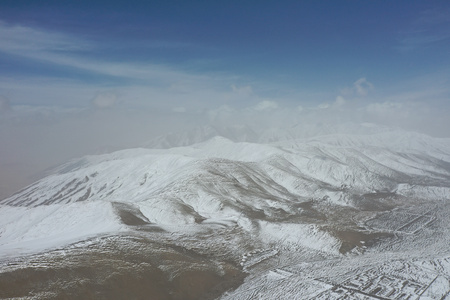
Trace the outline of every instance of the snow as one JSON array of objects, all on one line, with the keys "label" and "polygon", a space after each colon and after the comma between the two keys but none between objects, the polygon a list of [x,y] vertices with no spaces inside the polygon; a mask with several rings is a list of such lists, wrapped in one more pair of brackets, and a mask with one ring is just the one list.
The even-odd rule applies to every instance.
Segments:
[{"label": "snow", "polygon": [[113,210],[110,202],[88,202],[84,203],[56,204],[45,206],[39,206],[34,208],[24,207],[1,206],[2,218],[0,218],[0,256],[13,256],[21,254],[38,252],[71,243],[101,234],[114,233],[120,232],[126,230],[125,226],[121,224]]},{"label": "snow", "polygon": [[260,234],[262,240],[268,243],[273,242],[280,244],[284,247],[288,247],[292,248],[299,247],[305,247],[324,252],[337,255],[339,254],[339,249],[341,245],[340,241],[335,238],[328,233],[319,229],[317,226],[305,224],[275,223],[260,221],[259,224],[261,229]]},{"label": "snow", "polygon": [[366,135],[326,135],[312,138],[280,141],[272,144],[237,143],[223,137],[215,137],[194,145],[167,149],[131,149],[74,160],[58,168],[54,174],[39,181],[9,198],[1,201],[0,216],[0,249],[41,249],[83,239],[87,236],[123,230],[127,227],[120,222],[111,202],[133,204],[152,224],[180,226],[199,223],[209,224],[231,219],[246,231],[255,232],[255,219],[259,225],[261,238],[269,243],[275,239],[335,254],[338,245],[337,240],[318,228],[307,225],[280,223],[276,221],[280,213],[295,215],[302,211],[295,204],[313,200],[319,200],[330,205],[353,206],[360,195],[382,192],[392,192],[405,197],[428,199],[446,199],[450,193],[450,140],[433,138],[418,134],[393,131],[378,132]]}]

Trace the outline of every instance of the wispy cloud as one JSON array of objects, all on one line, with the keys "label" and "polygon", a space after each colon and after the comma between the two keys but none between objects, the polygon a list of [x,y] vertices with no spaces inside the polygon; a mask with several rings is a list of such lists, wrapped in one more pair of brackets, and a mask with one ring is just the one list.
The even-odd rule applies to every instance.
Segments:
[{"label": "wispy cloud", "polygon": [[[54,31],[50,31],[41,29],[15,25],[16,26],[12,26],[0,21],[0,52],[58,66],[67,67],[101,75],[115,77],[133,82],[138,82],[142,84],[163,85],[168,85],[180,81],[191,81],[204,79],[204,77],[191,74],[173,69],[162,65],[146,63],[137,63],[130,60],[122,59],[119,60],[107,59],[101,51],[102,46],[92,41],[83,40],[73,36]],[[177,44],[166,42],[155,42],[150,44],[154,47],[180,47],[184,44]]]},{"label": "wispy cloud", "polygon": [[421,12],[421,14],[417,20],[417,23],[422,24],[441,24],[450,22],[450,10],[448,9],[433,8],[431,9],[427,9]]},{"label": "wispy cloud", "polygon": [[450,10],[434,8],[422,11],[417,17],[413,23],[409,25],[409,28],[402,30],[399,34],[399,43],[396,47],[396,49],[402,52],[409,51],[436,44],[442,41],[450,39]]},{"label": "wispy cloud", "polygon": [[446,40],[450,39],[450,32],[430,33],[426,31],[419,32],[405,33],[404,32],[403,36],[399,39],[400,45],[396,47],[400,52],[410,51]]},{"label": "wispy cloud", "polygon": [[[22,26],[12,26],[0,21],[0,51],[9,55],[38,62],[47,66],[68,69],[67,73],[57,74],[58,78],[39,75],[35,77],[25,74],[11,76],[6,72],[0,85],[1,91],[8,91],[12,96],[12,102],[27,104],[40,103],[46,105],[84,105],[95,96],[113,88],[121,93],[114,102],[120,102],[124,105],[165,107],[170,109],[183,106],[186,110],[193,109],[199,110],[213,107],[217,102],[234,105],[246,101],[257,103],[264,100],[255,93],[250,85],[235,83],[243,80],[236,76],[222,73],[202,72],[191,72],[167,65],[151,63],[147,61],[134,61],[131,57],[113,58],[103,55],[101,50],[102,46],[93,41],[83,40],[70,35],[41,29]],[[167,47],[171,46],[178,47],[184,44],[165,44],[159,42],[153,46]],[[78,74],[83,72],[74,78],[73,74]],[[188,108],[184,103],[189,102]]]},{"label": "wispy cloud", "polygon": [[55,31],[41,30],[34,28],[18,25],[9,25],[0,20],[0,38],[2,42],[0,45],[0,51],[7,53],[18,55],[29,56],[33,57],[40,53],[52,52],[77,51],[81,51],[91,49],[92,46],[84,40],[78,39]]}]

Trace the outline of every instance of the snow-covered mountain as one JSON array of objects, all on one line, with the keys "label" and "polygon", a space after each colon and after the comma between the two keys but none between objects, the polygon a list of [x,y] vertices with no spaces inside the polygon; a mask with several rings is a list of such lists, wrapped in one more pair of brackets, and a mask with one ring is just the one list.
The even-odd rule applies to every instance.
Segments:
[{"label": "snow-covered mountain", "polygon": [[[284,141],[271,144],[236,143],[222,137],[215,137],[205,142],[186,147],[171,148],[167,150],[149,149],[131,149],[98,156],[88,156],[61,166],[54,174],[39,181],[1,202],[1,223],[0,248],[6,249],[25,248],[29,245],[52,246],[64,237],[61,242],[74,241],[90,235],[128,229],[120,218],[126,212],[135,222],[168,226],[222,222],[235,224],[250,232],[264,234],[264,228],[303,216],[313,215],[311,210],[304,204],[313,201],[321,206],[340,206],[361,209],[381,208],[390,204],[388,199],[380,196],[443,199],[450,195],[450,140],[433,138],[418,134],[399,132],[386,132],[369,135],[330,135],[307,139]],[[339,243],[330,237],[329,250],[318,240],[308,244],[312,247],[321,247],[326,251],[335,251]],[[297,224],[301,232],[303,224]]]},{"label": "snow-covered mountain", "polygon": [[[362,134],[326,134],[319,136],[294,139],[276,134],[277,130],[252,137],[249,131],[241,136],[242,140],[267,138],[271,143],[236,142],[222,136],[215,136],[203,141],[206,136],[216,134],[214,130],[201,132],[186,140],[184,135],[172,139],[174,144],[188,144],[194,139],[202,142],[191,145],[166,149],[130,149],[102,155],[88,156],[71,161],[55,169],[53,174],[0,201],[0,286],[17,271],[39,262],[36,270],[67,268],[66,258],[77,268],[104,268],[103,256],[109,257],[115,265],[119,256],[124,265],[118,270],[113,267],[112,272],[126,278],[166,278],[164,294],[173,295],[179,288],[185,296],[190,286],[181,283],[192,278],[191,267],[223,287],[214,292],[218,295],[226,290],[224,282],[236,286],[246,272],[253,275],[233,293],[224,295],[224,299],[279,298],[359,299],[359,295],[390,298],[403,296],[441,298],[450,292],[449,227],[445,217],[450,211],[450,139],[439,139],[420,134],[395,130],[386,130],[365,125],[369,129]],[[84,296],[76,286],[61,283],[59,276],[48,275],[56,298],[64,296],[65,291],[76,291],[72,298]],[[29,291],[42,290],[42,298],[49,297],[40,280],[29,285]],[[78,255],[99,255],[93,266],[84,264]],[[96,275],[98,287],[105,288],[104,277],[112,271],[108,269]],[[142,276],[134,270],[148,271],[141,261],[153,263],[152,275]],[[85,273],[71,272],[68,281],[86,279]],[[0,298],[21,293],[9,288],[10,294],[0,294]],[[196,299],[208,289],[203,288],[189,299]],[[392,261],[397,270],[386,271]],[[158,285],[148,289],[152,292],[159,291]],[[419,275],[410,277],[410,268]],[[121,290],[135,291],[132,285]]]}]

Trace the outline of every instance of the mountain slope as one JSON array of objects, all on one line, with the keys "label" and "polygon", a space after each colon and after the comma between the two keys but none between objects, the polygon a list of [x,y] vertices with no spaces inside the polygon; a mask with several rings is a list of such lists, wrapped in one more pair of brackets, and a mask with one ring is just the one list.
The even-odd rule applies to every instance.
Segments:
[{"label": "mountain slope", "polygon": [[[389,132],[371,135],[337,135],[281,142],[271,145],[236,143],[219,136],[199,144],[165,150],[147,149],[132,149],[99,156],[88,156],[61,166],[55,174],[41,180],[1,202],[1,213],[10,216],[1,220],[0,247],[11,249],[22,247],[52,235],[55,245],[62,235],[61,242],[75,241],[91,235],[127,230],[127,223],[152,224],[182,228],[186,224],[208,224],[217,223],[239,227],[262,236],[281,223],[297,223],[298,230],[306,235],[317,236],[316,242],[320,244],[317,232],[324,226],[316,225],[313,233],[302,227],[306,218],[315,225],[333,207],[348,207],[354,209],[382,209],[389,206],[394,198],[445,199],[450,193],[450,141],[445,139],[436,139],[416,134],[405,135]],[[324,251],[336,251],[339,242],[328,234],[329,246],[323,246]],[[317,247],[310,241],[310,247]]]}]

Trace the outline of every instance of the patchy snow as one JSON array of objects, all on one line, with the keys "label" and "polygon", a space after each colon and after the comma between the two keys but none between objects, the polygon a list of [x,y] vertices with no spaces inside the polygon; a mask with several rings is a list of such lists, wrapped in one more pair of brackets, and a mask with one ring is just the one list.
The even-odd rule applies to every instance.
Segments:
[{"label": "patchy snow", "polygon": [[260,232],[260,236],[262,240],[268,243],[274,243],[282,246],[283,247],[294,248],[305,247],[324,252],[338,255],[341,242],[337,239],[326,232],[321,230],[316,225],[307,224],[272,223],[262,221],[258,222],[261,228]]}]

